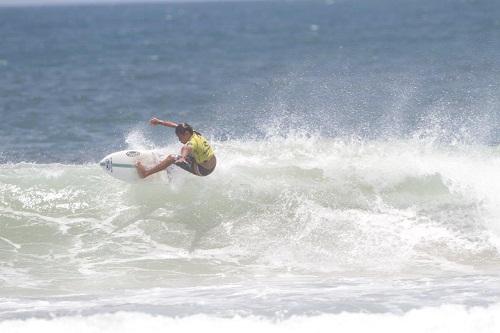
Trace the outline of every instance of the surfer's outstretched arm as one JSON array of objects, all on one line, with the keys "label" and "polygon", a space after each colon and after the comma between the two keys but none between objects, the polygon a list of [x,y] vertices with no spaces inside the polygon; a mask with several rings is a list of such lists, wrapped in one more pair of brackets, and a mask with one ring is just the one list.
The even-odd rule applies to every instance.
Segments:
[{"label": "surfer's outstretched arm", "polygon": [[154,126],[155,125],[160,125],[173,128],[177,127],[178,124],[174,122],[161,120],[157,118],[153,117],[150,121],[150,124]]}]

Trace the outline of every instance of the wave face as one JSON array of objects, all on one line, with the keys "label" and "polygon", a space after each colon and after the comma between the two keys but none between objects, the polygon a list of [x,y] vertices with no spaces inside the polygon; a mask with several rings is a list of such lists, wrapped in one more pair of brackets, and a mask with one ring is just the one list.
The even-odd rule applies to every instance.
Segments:
[{"label": "wave face", "polygon": [[125,184],[106,175],[95,165],[27,164],[6,164],[1,166],[0,198],[1,228],[0,248],[4,293],[93,290],[108,286],[136,288],[177,284],[188,285],[201,277],[212,279],[283,273],[320,276],[389,276],[393,274],[412,277],[434,276],[451,273],[493,273],[498,271],[499,254],[500,182],[500,153],[497,148],[464,146],[437,147],[416,141],[366,142],[292,136],[258,141],[228,141],[216,143],[219,166],[214,174],[206,178],[198,178],[180,171],[175,173],[173,183]]}]

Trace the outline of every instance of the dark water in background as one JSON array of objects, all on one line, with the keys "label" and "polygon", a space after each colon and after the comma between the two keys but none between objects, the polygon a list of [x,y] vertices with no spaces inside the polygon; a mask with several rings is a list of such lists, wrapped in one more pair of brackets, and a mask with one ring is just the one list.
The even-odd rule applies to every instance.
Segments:
[{"label": "dark water in background", "polygon": [[106,153],[125,147],[125,134],[138,127],[157,142],[173,141],[172,135],[161,131],[147,132],[146,122],[151,116],[189,122],[206,134],[220,139],[254,137],[300,130],[329,137],[402,138],[431,134],[441,140],[494,145],[499,143],[500,4],[496,1],[475,1],[382,0],[376,1],[298,2],[213,3],[0,8],[0,120],[1,162],[94,162]]}]

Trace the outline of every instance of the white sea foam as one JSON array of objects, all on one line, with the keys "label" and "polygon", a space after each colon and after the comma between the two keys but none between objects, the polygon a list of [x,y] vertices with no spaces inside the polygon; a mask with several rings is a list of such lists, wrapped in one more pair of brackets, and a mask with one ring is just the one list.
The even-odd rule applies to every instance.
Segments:
[{"label": "white sea foam", "polygon": [[[299,136],[275,137],[260,141],[228,141],[215,143],[219,163],[215,173],[203,179],[187,175],[170,187],[164,184],[126,185],[106,176],[95,166],[34,165],[3,165],[0,186],[0,209],[4,217],[23,220],[27,235],[18,239],[15,232],[2,234],[5,245],[12,249],[8,242],[23,247],[31,238],[32,228],[53,227],[39,242],[48,244],[64,235],[67,251],[80,258],[85,252],[98,262],[113,257],[155,257],[161,248],[196,254],[203,250],[228,248],[227,255],[238,253],[231,261],[239,262],[246,257],[251,264],[266,265],[280,269],[297,269],[312,272],[378,272],[399,271],[430,272],[451,270],[466,273],[491,265],[498,260],[499,210],[500,179],[497,172],[500,168],[500,157],[496,149],[484,146],[438,146],[413,140],[385,141],[350,141]],[[135,145],[144,141],[137,133],[128,137]],[[166,255],[176,257],[177,252]]]},{"label": "white sea foam", "polygon": [[[331,139],[291,135],[260,140],[233,140],[214,143],[219,163],[215,172],[206,179],[185,174],[177,184],[124,184],[106,175],[97,165],[16,164],[2,165],[0,169],[0,252],[1,294],[18,296],[0,300],[0,318],[9,319],[55,314],[66,315],[102,313],[111,307],[117,311],[139,311],[152,306],[151,312],[163,315],[261,315],[273,318],[278,308],[292,315],[365,311],[370,313],[400,311],[449,303],[484,306],[499,302],[499,254],[497,225],[500,158],[498,149],[486,146],[442,145],[414,140],[372,141]],[[85,301],[73,295],[89,295]],[[173,151],[177,146],[165,147]]]},{"label": "white sea foam", "polygon": [[486,308],[480,307],[467,308],[455,305],[443,305],[439,307],[417,309],[401,314],[382,313],[378,314],[353,313],[325,314],[314,316],[296,316],[286,319],[276,319],[272,320],[256,317],[241,317],[223,318],[204,315],[198,315],[176,318],[138,313],[120,312],[112,314],[103,314],[88,316],[59,317],[47,319],[7,320],[0,323],[0,331],[12,333],[48,332],[55,333],[61,332],[110,333],[117,332],[122,333],[145,332],[216,332],[220,333],[229,332],[284,332],[288,333],[301,332],[334,332],[353,333],[364,332],[383,333],[400,332],[419,333],[423,332],[446,333],[450,332],[461,333],[497,333],[500,329],[500,305],[496,304]]}]

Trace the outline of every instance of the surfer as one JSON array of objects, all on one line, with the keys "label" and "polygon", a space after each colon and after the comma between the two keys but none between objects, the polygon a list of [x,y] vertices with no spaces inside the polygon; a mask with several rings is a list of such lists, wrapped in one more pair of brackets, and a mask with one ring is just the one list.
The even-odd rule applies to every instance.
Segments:
[{"label": "surfer", "polygon": [[161,120],[156,118],[152,118],[149,123],[154,126],[161,125],[168,127],[175,128],[175,132],[179,140],[183,145],[180,155],[170,155],[154,167],[147,169],[139,162],[135,164],[140,177],[144,178],[165,169],[173,164],[197,176],[206,176],[213,172],[216,166],[216,158],[212,148],[206,139],[189,125],[185,123],[178,124],[174,122]]}]

